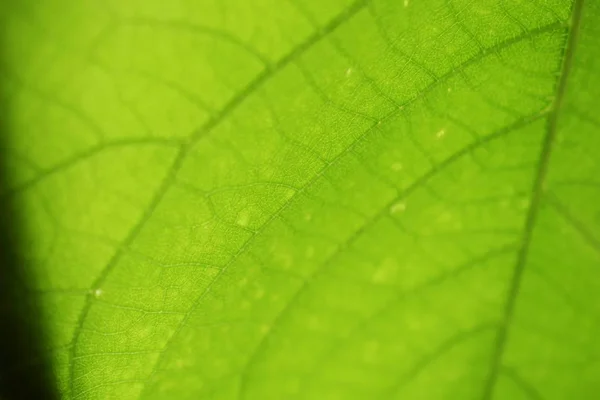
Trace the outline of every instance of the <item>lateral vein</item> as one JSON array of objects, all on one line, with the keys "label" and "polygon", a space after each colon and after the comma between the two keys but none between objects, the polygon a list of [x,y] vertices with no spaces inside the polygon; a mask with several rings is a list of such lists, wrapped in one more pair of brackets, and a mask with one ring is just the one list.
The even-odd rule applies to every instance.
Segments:
[{"label": "lateral vein", "polygon": [[531,202],[525,221],[521,245],[509,287],[502,321],[498,332],[489,375],[484,389],[483,400],[488,400],[492,399],[508,337],[508,329],[512,321],[517,297],[521,286],[522,278],[529,252],[533,230],[537,222],[538,212],[544,193],[550,158],[557,135],[559,118],[565,95],[571,70],[580,27],[584,0],[574,0],[569,27],[568,36],[564,50],[562,65],[556,87],[554,101],[550,109],[546,127],[546,131],[541,150],[538,167],[532,189]]}]

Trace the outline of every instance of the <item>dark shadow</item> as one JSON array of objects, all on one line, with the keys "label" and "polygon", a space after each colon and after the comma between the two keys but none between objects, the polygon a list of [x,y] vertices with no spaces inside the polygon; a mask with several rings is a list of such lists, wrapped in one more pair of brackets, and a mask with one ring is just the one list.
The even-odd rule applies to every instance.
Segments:
[{"label": "dark shadow", "polygon": [[[39,308],[32,293],[33,282],[27,271],[21,239],[27,234],[20,229],[23,216],[18,203],[11,198],[3,195],[7,190],[13,172],[8,165],[8,157],[6,151],[10,137],[10,104],[5,88],[1,86],[3,81],[0,76],[0,400],[27,400],[31,399],[52,400],[58,398],[50,366],[44,341]],[[5,42],[5,19],[0,15],[0,73],[5,64],[4,51],[2,46]],[[8,0],[0,0],[0,14],[5,14],[12,2]]]}]

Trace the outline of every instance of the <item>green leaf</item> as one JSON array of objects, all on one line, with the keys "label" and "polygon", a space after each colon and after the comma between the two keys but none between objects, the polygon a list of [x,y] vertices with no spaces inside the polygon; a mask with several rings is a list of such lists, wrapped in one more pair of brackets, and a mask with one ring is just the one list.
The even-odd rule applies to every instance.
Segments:
[{"label": "green leaf", "polygon": [[11,135],[5,154],[13,180],[8,196],[20,206],[27,224],[26,256],[43,312],[50,356],[63,399],[376,399],[455,400],[596,399],[600,390],[600,118],[594,114],[600,93],[600,3],[593,0],[204,0],[14,1],[3,10],[5,56],[2,67],[2,96],[8,101]]}]

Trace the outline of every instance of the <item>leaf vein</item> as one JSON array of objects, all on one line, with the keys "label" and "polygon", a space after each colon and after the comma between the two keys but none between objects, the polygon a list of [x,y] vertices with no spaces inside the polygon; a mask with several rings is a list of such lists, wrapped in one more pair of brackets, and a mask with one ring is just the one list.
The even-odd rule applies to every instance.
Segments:
[{"label": "leaf vein", "polygon": [[556,88],[555,98],[548,117],[546,134],[542,146],[539,161],[538,168],[532,188],[531,201],[524,225],[521,248],[514,269],[513,275],[509,285],[505,307],[503,321],[498,331],[496,343],[493,355],[489,374],[483,394],[483,399],[488,400],[492,399],[508,337],[508,331],[512,320],[518,294],[529,252],[533,231],[537,221],[538,212],[544,193],[545,180],[547,176],[549,163],[558,128],[558,122],[563,101],[566,90],[573,57],[577,41],[577,36],[580,24],[584,0],[575,0],[573,4],[569,33],[564,50],[562,65]]}]

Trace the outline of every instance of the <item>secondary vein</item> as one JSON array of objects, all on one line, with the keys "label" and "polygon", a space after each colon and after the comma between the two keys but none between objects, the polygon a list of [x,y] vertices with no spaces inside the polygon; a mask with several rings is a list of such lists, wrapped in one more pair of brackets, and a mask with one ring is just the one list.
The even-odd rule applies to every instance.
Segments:
[{"label": "secondary vein", "polygon": [[509,288],[502,322],[497,335],[496,344],[493,354],[491,369],[484,390],[483,399],[488,400],[492,399],[508,337],[508,329],[512,321],[517,298],[520,288],[525,267],[529,253],[533,230],[537,222],[538,212],[544,193],[544,188],[553,147],[558,131],[558,124],[571,70],[580,27],[584,0],[575,0],[572,9],[568,39],[565,47],[561,70],[555,92],[554,101],[547,119],[546,131],[541,150],[538,167],[532,190],[531,201],[525,222],[521,247],[519,251]]},{"label": "secondary vein", "polygon": [[[186,157],[196,142],[202,137],[210,132],[224,120],[256,90],[282,69],[326,37],[359,12],[366,6],[367,0],[356,0],[348,7],[321,29],[308,38],[275,64],[267,68],[247,85],[245,89],[232,98],[227,104],[199,129],[190,136],[188,140],[180,145],[172,163],[167,169],[163,180],[153,196],[146,210],[127,236],[124,241],[111,258],[106,266],[92,285],[91,289],[101,286],[121,258],[124,252],[137,237],[160,203],[173,182],[175,174],[180,170]],[[68,392],[71,399],[75,398],[74,391],[74,378],[75,370],[73,360],[76,356],[76,349],[83,325],[93,303],[93,295],[91,291],[87,296],[83,307],[78,317],[75,331],[72,337],[69,353],[69,365]]]}]

